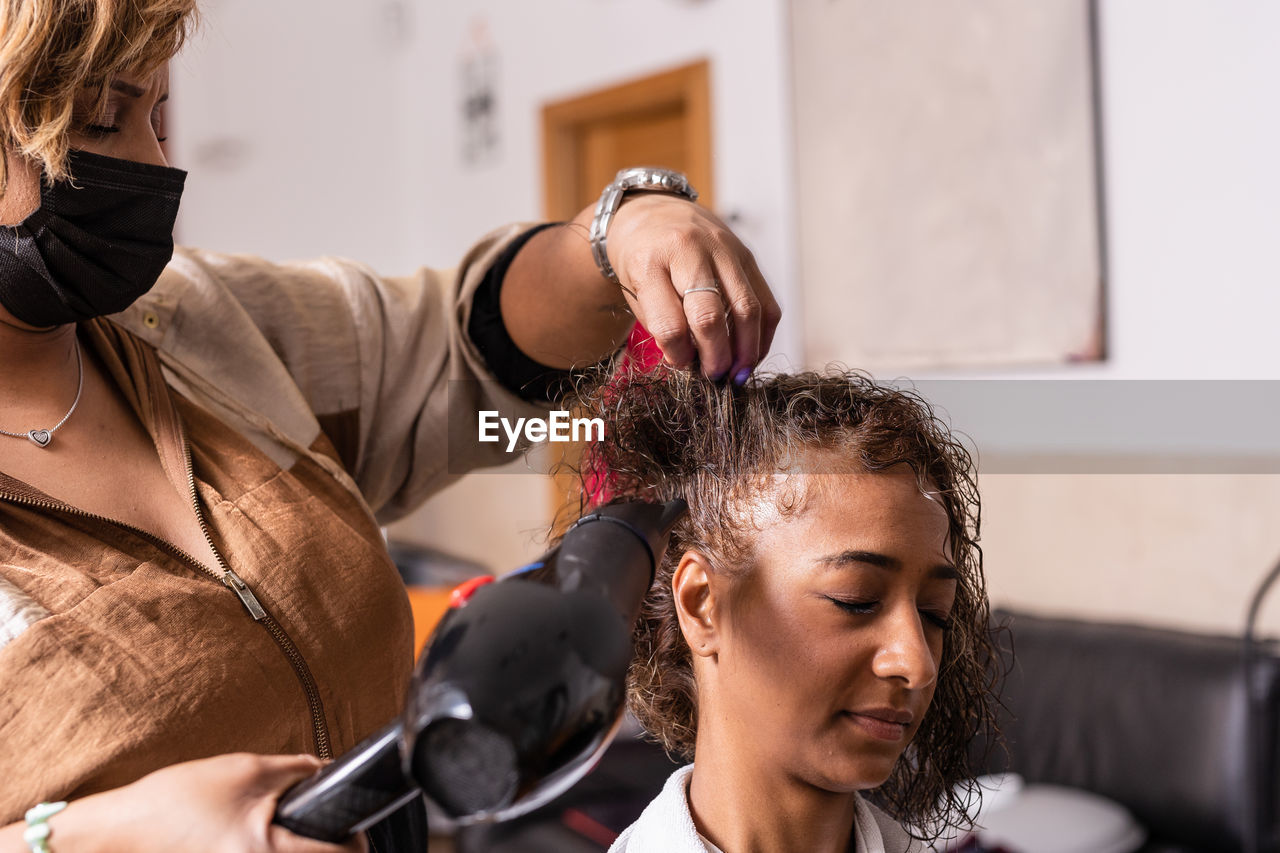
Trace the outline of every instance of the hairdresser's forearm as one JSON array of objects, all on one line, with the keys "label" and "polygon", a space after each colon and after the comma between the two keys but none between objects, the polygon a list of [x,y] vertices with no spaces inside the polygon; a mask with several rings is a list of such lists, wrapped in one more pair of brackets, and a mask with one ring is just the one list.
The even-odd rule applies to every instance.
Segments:
[{"label": "hairdresser's forearm", "polygon": [[585,209],[572,223],[540,231],[519,251],[505,275],[501,292],[501,310],[504,324],[517,347],[536,362],[555,368],[578,367],[596,363],[621,347],[635,319],[629,312],[619,287],[604,278],[594,264],[587,236],[593,211]]},{"label": "hairdresser's forearm", "polygon": [[[273,851],[277,853],[360,853],[368,849],[361,834],[342,846],[326,844],[297,836],[271,822],[278,798],[286,789],[324,766],[314,757],[235,754],[184,762],[158,770],[126,786],[72,801],[68,807],[47,821],[52,830],[50,848],[61,853],[94,853],[98,851],[133,851],[137,853],[206,853],[210,851]],[[25,853],[22,823],[0,828],[0,853]]]}]

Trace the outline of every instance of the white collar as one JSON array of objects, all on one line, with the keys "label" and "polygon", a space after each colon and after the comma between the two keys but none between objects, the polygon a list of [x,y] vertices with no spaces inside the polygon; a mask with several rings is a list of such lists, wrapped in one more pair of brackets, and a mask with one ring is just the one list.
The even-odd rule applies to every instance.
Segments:
[{"label": "white collar", "polygon": [[[688,798],[688,787],[694,765],[690,764],[675,771],[668,779],[659,795],[648,805],[638,820],[625,830],[610,849],[609,853],[724,853],[699,834],[692,818]],[[851,853],[885,853],[884,841],[877,818],[860,796],[855,795],[855,821]]]}]

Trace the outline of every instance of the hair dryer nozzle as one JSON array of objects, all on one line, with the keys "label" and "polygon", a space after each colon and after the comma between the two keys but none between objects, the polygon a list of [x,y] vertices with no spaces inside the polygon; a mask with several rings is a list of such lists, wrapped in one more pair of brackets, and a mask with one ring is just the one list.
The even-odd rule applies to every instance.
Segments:
[{"label": "hair dryer nozzle", "polygon": [[412,773],[430,798],[452,815],[465,815],[489,812],[508,804],[515,798],[520,778],[517,754],[510,740],[500,733],[474,720],[446,718],[432,722],[417,740],[412,760]]}]

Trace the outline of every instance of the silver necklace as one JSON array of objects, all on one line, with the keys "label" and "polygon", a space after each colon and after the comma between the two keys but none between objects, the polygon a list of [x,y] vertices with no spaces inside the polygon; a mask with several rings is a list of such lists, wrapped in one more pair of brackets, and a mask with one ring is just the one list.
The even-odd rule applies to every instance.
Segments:
[{"label": "silver necklace", "polygon": [[74,412],[81,398],[84,374],[82,358],[78,338],[74,338],[79,376],[77,394],[70,408],[61,420],[51,428],[45,429],[33,429],[23,433],[15,433],[0,429],[0,435],[21,438],[26,438],[39,447],[43,448],[48,447],[52,440],[53,433],[63,426]]}]

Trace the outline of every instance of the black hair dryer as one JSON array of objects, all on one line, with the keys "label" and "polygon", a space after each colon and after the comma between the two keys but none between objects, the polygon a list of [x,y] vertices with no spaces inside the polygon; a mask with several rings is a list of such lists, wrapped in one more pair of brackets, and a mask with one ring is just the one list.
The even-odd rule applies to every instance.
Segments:
[{"label": "black hair dryer", "polygon": [[634,625],[673,527],[687,508],[679,499],[662,504],[628,502],[606,505],[578,520],[556,547],[539,560],[492,583],[472,582],[458,589],[450,608],[434,631],[415,672],[404,716],[281,797],[274,821],[299,834],[338,843],[379,821],[422,792],[460,823],[507,819],[531,811],[562,793],[589,771],[606,748],[621,721]]}]

